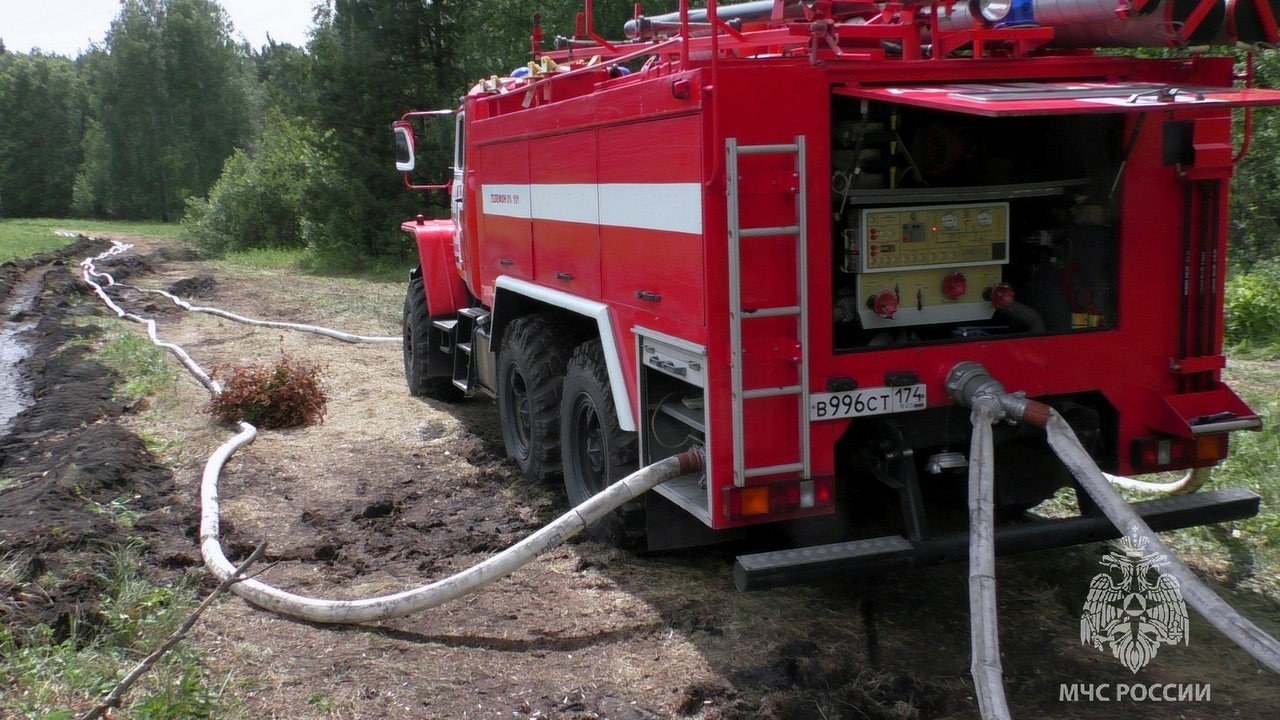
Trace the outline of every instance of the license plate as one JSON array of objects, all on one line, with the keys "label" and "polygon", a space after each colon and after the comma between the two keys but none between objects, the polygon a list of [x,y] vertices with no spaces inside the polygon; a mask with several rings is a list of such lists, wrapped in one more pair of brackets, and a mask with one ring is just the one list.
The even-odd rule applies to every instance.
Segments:
[{"label": "license plate", "polygon": [[926,405],[925,384],[915,384],[906,386],[862,388],[848,391],[814,394],[810,396],[810,419],[815,421],[879,415],[924,409]]}]

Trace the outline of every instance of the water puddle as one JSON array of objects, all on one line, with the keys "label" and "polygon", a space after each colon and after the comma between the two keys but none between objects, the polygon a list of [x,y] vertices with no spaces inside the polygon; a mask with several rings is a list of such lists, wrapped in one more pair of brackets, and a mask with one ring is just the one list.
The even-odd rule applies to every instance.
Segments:
[{"label": "water puddle", "polygon": [[4,319],[0,326],[0,437],[9,432],[14,418],[34,402],[30,395],[29,385],[22,377],[20,363],[31,355],[34,344],[26,335],[37,326],[39,317],[31,313],[42,285],[46,268],[39,268],[30,272],[15,286],[9,299],[0,308]]}]

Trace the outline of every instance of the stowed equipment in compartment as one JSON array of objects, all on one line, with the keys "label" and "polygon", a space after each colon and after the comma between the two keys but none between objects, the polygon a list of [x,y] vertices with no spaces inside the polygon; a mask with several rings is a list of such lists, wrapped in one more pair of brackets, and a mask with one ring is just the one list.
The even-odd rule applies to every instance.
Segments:
[{"label": "stowed equipment in compartment", "polygon": [[838,99],[833,104],[832,157],[834,344],[837,351],[1035,333],[1052,333],[1115,327],[1119,225],[1116,189],[1123,169],[1123,118],[1119,115],[1028,117],[982,117],[938,110]]}]

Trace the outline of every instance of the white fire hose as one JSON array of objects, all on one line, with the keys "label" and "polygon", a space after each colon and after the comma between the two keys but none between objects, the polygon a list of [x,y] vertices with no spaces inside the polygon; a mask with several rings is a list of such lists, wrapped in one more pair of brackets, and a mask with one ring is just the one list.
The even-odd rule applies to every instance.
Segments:
[{"label": "white fire hose", "polygon": [[1046,428],[1049,444],[1104,514],[1116,528],[1147,539],[1153,552],[1165,554],[1171,562],[1166,571],[1177,580],[1184,600],[1220,631],[1274,672],[1280,673],[1280,643],[1243,616],[1219,597],[1186,566],[1150,528],[1113,487],[1081,444],[1067,422],[1055,411],[1051,411]]},{"label": "white fire hose", "polygon": [[1003,414],[998,401],[988,395],[974,400],[971,416],[973,430],[970,447],[968,508],[970,521],[969,576],[971,642],[971,670],[981,717],[985,720],[1007,720],[1010,716],[1004,690],[999,641],[997,587],[995,575],[994,498],[994,432],[992,426]]},{"label": "white fire hose", "polygon": [[[248,578],[230,588],[253,605],[284,615],[316,623],[350,624],[365,623],[399,617],[437,606],[471,593],[515,571],[549,550],[561,544],[604,516],[666,480],[697,470],[702,466],[701,453],[687,451],[641,469],[618,481],[512,547],[474,566],[442,580],[394,594],[359,600],[329,600],[300,596]],[[240,423],[241,433],[220,447],[207,462],[202,479],[201,549],[207,566],[222,581],[236,570],[225,556],[220,543],[218,496],[218,478],[222,466],[236,449],[253,440],[256,430],[248,423]]]},{"label": "white fire hose", "polygon": [[[231,585],[231,591],[257,606],[287,616],[318,623],[357,624],[399,617],[437,606],[473,592],[512,573],[660,483],[703,468],[702,451],[690,450],[642,468],[618,481],[508,549],[472,567],[444,579],[390,595],[358,600],[318,599],[297,595],[250,578]],[[240,433],[219,447],[207,461],[201,481],[201,551],[207,567],[222,582],[236,572],[221,546],[218,483],[222,468],[235,451],[254,440],[258,430],[249,423],[239,422]],[[94,262],[126,251],[133,246],[115,242],[110,250],[81,262],[82,278],[117,316],[147,325],[150,340],[173,353],[212,394],[221,393],[221,387],[179,346],[158,339],[155,321],[125,311],[112,300],[97,279],[104,279],[108,286],[116,284],[111,275],[97,271]],[[163,291],[149,291],[164,295],[188,310],[210,313],[248,324],[307,331],[350,342],[391,342],[400,338],[356,336],[315,326],[252,320],[213,308],[196,308]]]},{"label": "white fire hose", "polygon": [[1193,493],[1200,489],[1209,479],[1211,472],[1209,468],[1197,468],[1189,471],[1179,480],[1165,483],[1142,481],[1130,478],[1103,473],[1103,477],[1113,485],[1126,489],[1140,492],[1166,494],[1172,495]]},{"label": "white fire hose", "polygon": [[970,544],[971,669],[982,720],[1006,720],[1010,717],[1005,698],[999,654],[994,552],[993,507],[994,466],[992,423],[1006,417],[1046,428],[1048,443],[1114,527],[1146,540],[1152,551],[1169,558],[1168,574],[1177,580],[1183,599],[1217,629],[1273,671],[1280,674],[1280,644],[1216,595],[1161,540],[1112,486],[1115,477],[1103,474],[1060,413],[1045,405],[1008,392],[979,363],[961,362],[947,376],[947,391],[955,401],[972,409],[973,433],[971,443],[969,496]]},{"label": "white fire hose", "polygon": [[82,279],[91,286],[102,301],[119,317],[143,324],[147,327],[148,335],[154,344],[168,350],[177,357],[193,376],[213,394],[220,393],[222,389],[220,384],[210,376],[178,345],[161,341],[158,337],[154,320],[129,313],[121,308],[108,296],[103,287],[94,278],[103,278],[109,287],[116,283],[110,274],[98,272],[94,264],[95,261],[123,253],[133,246],[113,240],[113,247],[97,256],[85,259],[80,262]]},{"label": "white fire hose", "polygon": [[130,286],[137,291],[160,295],[172,301],[175,305],[192,312],[210,314],[244,324],[253,326],[288,329],[316,334],[351,343],[400,343],[403,339],[393,336],[368,336],[356,335],[314,325],[253,319],[242,316],[217,308],[192,305],[182,299],[162,290]]}]

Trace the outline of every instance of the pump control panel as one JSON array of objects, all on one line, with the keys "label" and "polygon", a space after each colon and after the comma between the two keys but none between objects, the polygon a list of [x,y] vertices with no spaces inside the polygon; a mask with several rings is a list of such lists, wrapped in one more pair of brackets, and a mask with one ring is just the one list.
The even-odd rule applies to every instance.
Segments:
[{"label": "pump control panel", "polygon": [[865,209],[861,212],[858,255],[860,260],[858,270],[863,273],[892,272],[916,268],[957,267],[1008,263],[1009,205],[1006,201],[997,203]]},{"label": "pump control panel", "polygon": [[990,289],[1002,283],[1002,266],[1009,262],[1009,202],[992,202],[977,204],[870,208],[861,210],[858,229],[846,233],[847,253],[854,273],[859,317],[864,328],[886,328],[989,320],[997,309],[987,296]]}]

